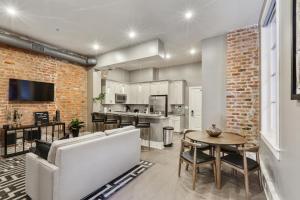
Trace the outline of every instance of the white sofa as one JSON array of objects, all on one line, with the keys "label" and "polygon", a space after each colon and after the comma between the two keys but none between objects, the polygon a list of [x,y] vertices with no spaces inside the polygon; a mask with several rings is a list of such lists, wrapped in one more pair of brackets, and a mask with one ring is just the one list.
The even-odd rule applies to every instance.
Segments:
[{"label": "white sofa", "polygon": [[[59,146],[55,151],[55,161],[50,162],[39,157],[31,152],[26,155],[26,191],[28,195],[33,200],[74,200],[82,198],[121,175],[136,165],[140,163],[140,130],[133,127],[129,127],[122,129],[117,129],[116,132],[109,132],[109,135],[101,133],[96,136],[93,133],[88,136],[79,137],[68,144]],[[62,142],[53,142],[49,154],[48,159],[49,161],[51,149],[53,154],[54,145]]]}]

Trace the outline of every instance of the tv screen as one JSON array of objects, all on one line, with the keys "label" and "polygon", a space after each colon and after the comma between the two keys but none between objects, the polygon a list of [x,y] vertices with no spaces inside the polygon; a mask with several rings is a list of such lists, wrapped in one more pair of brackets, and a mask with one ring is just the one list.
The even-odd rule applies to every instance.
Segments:
[{"label": "tv screen", "polygon": [[32,81],[25,80],[11,79],[9,81],[9,100],[12,101],[54,101],[54,84],[52,83],[48,83]]}]

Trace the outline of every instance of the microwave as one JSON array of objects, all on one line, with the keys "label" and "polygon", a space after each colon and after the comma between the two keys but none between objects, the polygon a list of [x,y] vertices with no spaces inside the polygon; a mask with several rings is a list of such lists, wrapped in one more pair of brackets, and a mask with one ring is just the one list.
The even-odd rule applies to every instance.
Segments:
[{"label": "microwave", "polygon": [[127,95],[125,94],[115,94],[115,103],[126,103],[127,99]]}]

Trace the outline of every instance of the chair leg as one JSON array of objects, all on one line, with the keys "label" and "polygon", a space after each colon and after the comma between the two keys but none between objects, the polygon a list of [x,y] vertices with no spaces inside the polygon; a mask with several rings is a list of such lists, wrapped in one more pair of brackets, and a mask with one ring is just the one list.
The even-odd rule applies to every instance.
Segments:
[{"label": "chair leg", "polygon": [[262,176],[261,171],[259,168],[258,173],[259,185],[261,190],[263,190],[262,181]]},{"label": "chair leg", "polygon": [[186,166],[185,170],[188,171],[189,165],[190,164],[186,164]]},{"label": "chair leg", "polygon": [[193,190],[195,190],[196,176],[196,165],[194,165],[193,168]]},{"label": "chair leg", "polygon": [[245,184],[246,198],[248,200],[249,198],[249,180],[248,173],[246,173],[244,174]]},{"label": "chair leg", "polygon": [[178,177],[180,177],[181,173],[181,168],[182,162],[180,158],[179,159],[179,164],[178,173]]},{"label": "chair leg", "polygon": [[151,146],[150,148],[151,135],[151,131],[149,127],[148,130],[148,148],[150,152]]}]

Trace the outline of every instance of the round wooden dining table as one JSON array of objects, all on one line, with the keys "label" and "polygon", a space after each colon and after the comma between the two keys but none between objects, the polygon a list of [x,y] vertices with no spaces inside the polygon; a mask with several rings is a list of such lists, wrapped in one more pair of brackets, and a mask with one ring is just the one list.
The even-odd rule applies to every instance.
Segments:
[{"label": "round wooden dining table", "polygon": [[223,132],[220,136],[216,137],[212,137],[207,134],[206,132],[196,131],[195,132],[191,132],[186,134],[186,137],[191,140],[198,142],[209,144],[215,146],[216,164],[216,178],[217,182],[216,185],[218,189],[221,189],[221,145],[243,145],[246,143],[246,139],[243,137],[237,134],[227,132]]}]

